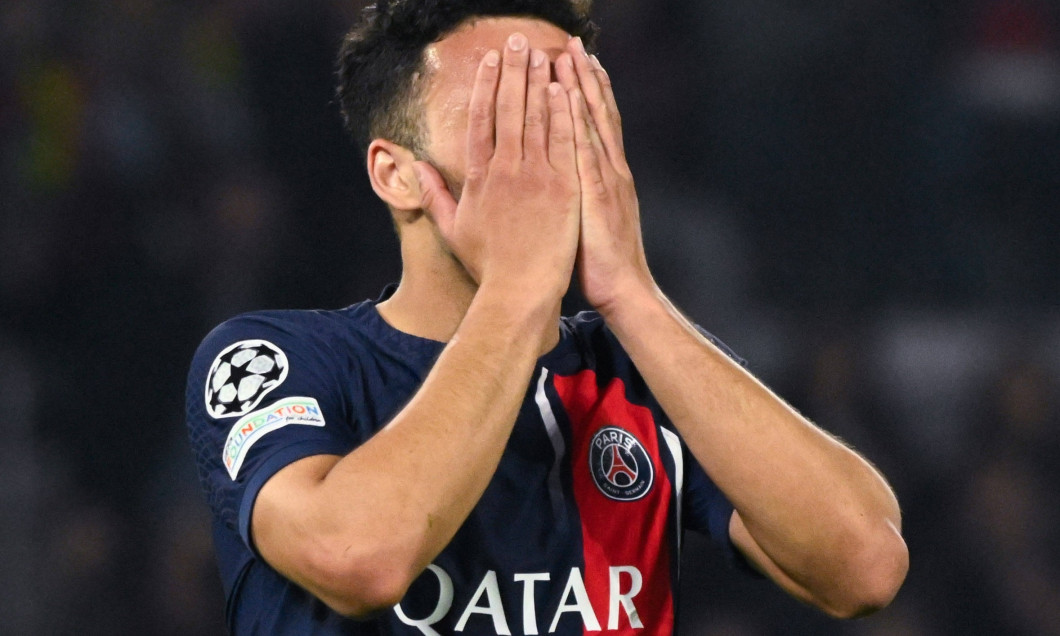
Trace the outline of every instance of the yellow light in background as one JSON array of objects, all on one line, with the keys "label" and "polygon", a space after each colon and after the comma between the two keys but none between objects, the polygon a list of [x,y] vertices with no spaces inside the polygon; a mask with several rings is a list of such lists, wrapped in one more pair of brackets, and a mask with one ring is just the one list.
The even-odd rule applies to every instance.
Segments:
[{"label": "yellow light in background", "polygon": [[74,174],[79,156],[83,129],[84,97],[83,92],[71,68],[62,62],[50,61],[45,64],[27,69],[20,81],[20,100],[27,118],[27,139],[19,160],[20,174],[30,191],[51,192],[61,190],[68,186]]}]

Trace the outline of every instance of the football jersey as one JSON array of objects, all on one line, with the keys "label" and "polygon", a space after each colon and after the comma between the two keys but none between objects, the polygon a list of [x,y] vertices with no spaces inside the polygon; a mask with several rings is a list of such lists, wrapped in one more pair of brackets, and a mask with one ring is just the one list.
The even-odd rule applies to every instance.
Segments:
[{"label": "football jersey", "polygon": [[381,428],[411,399],[445,345],[398,331],[384,321],[371,300],[339,311],[259,311],[226,321],[207,336],[194,356],[187,389],[187,422],[201,481],[212,513],[214,541],[227,600],[227,621],[232,634],[582,634],[587,633],[671,635],[675,629],[680,548],[684,527],[707,534],[732,556],[736,556],[727,533],[732,506],[693,458],[628,357],[599,315],[589,312],[561,320],[559,345],[540,358],[498,467],[485,492],[451,542],[412,585],[399,605],[369,620],[346,619],[272,569],[256,552],[250,534],[251,511],[260,488],[283,466],[315,454],[347,455]]}]

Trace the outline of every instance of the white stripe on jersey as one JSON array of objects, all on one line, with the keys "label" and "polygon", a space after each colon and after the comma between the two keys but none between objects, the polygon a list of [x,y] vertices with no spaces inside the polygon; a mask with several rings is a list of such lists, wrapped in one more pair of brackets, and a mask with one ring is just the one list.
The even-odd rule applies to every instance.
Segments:
[{"label": "white stripe on jersey", "polygon": [[535,396],[536,403],[555,453],[555,460],[549,474],[549,488],[555,517],[560,520],[565,514],[565,508],[564,499],[560,477],[561,462],[565,453],[565,442],[557,422],[551,405],[545,392],[545,385],[549,371],[543,367],[538,381]]},{"label": "white stripe on jersey", "polygon": [[676,523],[678,556],[677,563],[680,568],[680,557],[682,533],[682,506],[683,484],[683,458],[680,439],[675,433],[665,428],[660,427],[665,442],[673,459],[675,468],[674,475],[674,486],[676,494]]}]

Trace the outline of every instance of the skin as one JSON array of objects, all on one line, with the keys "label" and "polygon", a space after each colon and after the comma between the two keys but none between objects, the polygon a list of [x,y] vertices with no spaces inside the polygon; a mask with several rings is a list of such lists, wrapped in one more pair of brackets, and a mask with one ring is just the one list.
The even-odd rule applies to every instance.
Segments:
[{"label": "skin", "polygon": [[384,139],[371,143],[367,167],[375,191],[389,205],[401,234],[404,276],[396,293],[378,308],[384,318],[401,331],[449,343],[425,382],[407,406],[380,433],[345,457],[319,456],[299,460],[277,473],[260,491],[252,517],[252,537],[265,560],[341,613],[362,617],[391,607],[452,537],[475,505],[496,468],[538,356],[556,345],[559,304],[573,274],[578,276],[587,300],[602,314],[701,464],[736,507],[729,527],[734,544],[761,570],[794,596],[840,618],[862,615],[889,604],[904,579],[908,562],[897,501],[881,475],[865,460],[810,423],[700,335],[657,288],[644,257],[636,192],[626,160],[618,111],[607,72],[563,31],[540,21],[518,18],[477,19],[426,50],[430,86],[424,101],[429,139],[426,162]]},{"label": "skin", "polygon": [[[502,51],[510,34],[518,31],[528,38],[532,49],[546,53],[549,64],[537,67],[530,93],[541,102],[554,72],[551,68],[565,51],[571,36],[553,25],[541,21],[510,18],[477,19],[427,48],[424,54],[430,85],[423,100],[428,140],[426,150],[429,161],[418,162],[407,149],[376,139],[368,149],[368,170],[376,193],[387,203],[396,219],[401,237],[403,270],[401,284],[393,296],[378,307],[385,319],[401,331],[447,342],[455,331],[479,285],[478,262],[463,250],[462,238],[452,236],[448,223],[455,213],[456,200],[462,193],[448,190],[449,184],[464,186],[467,174],[469,108],[471,92],[478,67],[488,50]],[[542,126],[547,130],[551,119],[542,112]],[[545,344],[545,352],[555,343],[554,339]],[[514,127],[521,132],[523,124]]]},{"label": "skin", "polygon": [[[369,174],[375,190],[392,209],[402,237],[404,268],[400,288],[380,312],[399,329],[448,343],[418,392],[385,428],[347,456],[314,456],[292,463],[273,476],[258,493],[250,526],[256,547],[270,565],[342,614],[361,617],[390,608],[402,598],[410,584],[450,541],[489,483],[514,423],[538,356],[555,344],[560,301],[572,275],[578,245],[580,197],[570,100],[561,86],[551,86],[548,64],[530,65],[532,42],[508,29],[482,31],[483,41],[471,37],[466,45],[482,51],[472,76],[462,154],[463,191],[459,205],[450,197],[438,172],[426,164],[417,164],[408,150],[378,139],[369,151]],[[540,49],[566,43],[566,35],[552,31],[553,42],[532,43]],[[444,57],[433,81],[443,82],[450,62]]]},{"label": "skin", "polygon": [[575,72],[557,64],[558,79],[572,92],[582,193],[579,278],[586,296],[612,329],[695,456],[735,506],[729,529],[733,542],[751,562],[790,594],[839,618],[863,616],[891,603],[908,571],[908,551],[901,534],[901,513],[895,496],[883,477],[863,458],[801,416],[706,339],[673,306],[653,281],[644,256],[635,188],[625,157],[620,120],[609,77],[597,59],[588,57],[576,40],[570,46]]}]

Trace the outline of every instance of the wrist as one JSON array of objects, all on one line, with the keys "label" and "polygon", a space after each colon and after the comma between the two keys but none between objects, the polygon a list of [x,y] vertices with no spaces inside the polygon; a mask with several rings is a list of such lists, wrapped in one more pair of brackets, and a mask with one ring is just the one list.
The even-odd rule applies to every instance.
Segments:
[{"label": "wrist", "polygon": [[554,346],[558,336],[558,325],[562,295],[553,298],[545,294],[529,292],[517,286],[498,283],[483,282],[476,292],[471,304],[477,311],[490,316],[489,321],[498,334],[506,332],[513,334],[536,351],[544,352]]},{"label": "wrist", "polygon": [[615,283],[610,287],[608,295],[593,304],[595,310],[609,323],[618,322],[635,312],[657,306],[661,308],[664,304],[664,296],[649,272],[616,279]]}]

